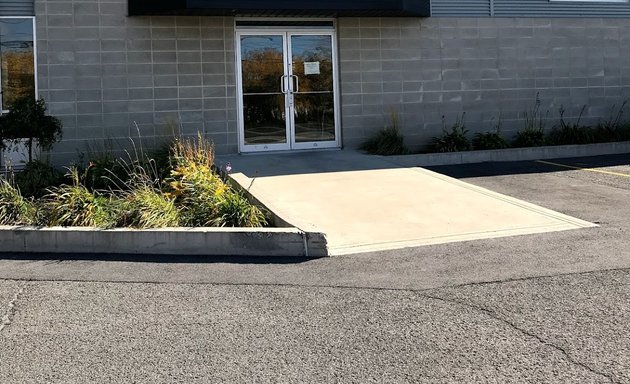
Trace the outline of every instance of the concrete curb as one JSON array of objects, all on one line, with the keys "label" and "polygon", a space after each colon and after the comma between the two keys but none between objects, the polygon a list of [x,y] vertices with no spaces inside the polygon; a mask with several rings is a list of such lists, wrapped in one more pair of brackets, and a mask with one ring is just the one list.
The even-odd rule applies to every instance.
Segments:
[{"label": "concrete curb", "polygon": [[525,161],[543,159],[565,158],[630,153],[630,141],[620,142],[577,145],[549,146],[541,147],[517,148],[446,153],[417,154],[411,155],[390,156],[382,157],[386,160],[399,165],[411,167],[418,166],[427,166],[450,165],[491,162]]},{"label": "concrete curb", "polygon": [[295,228],[170,228],[143,230],[123,229],[102,230],[94,228],[76,227],[55,227],[47,228],[8,226],[0,226],[0,252],[27,253],[27,252],[68,253],[187,255],[226,256],[264,256],[307,257],[312,258],[328,256],[327,242],[324,234],[303,232]]}]

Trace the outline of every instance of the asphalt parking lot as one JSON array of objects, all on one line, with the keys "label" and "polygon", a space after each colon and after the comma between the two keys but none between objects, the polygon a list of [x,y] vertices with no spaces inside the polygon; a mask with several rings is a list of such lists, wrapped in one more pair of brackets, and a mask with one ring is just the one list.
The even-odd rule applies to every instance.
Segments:
[{"label": "asphalt parking lot", "polygon": [[271,259],[120,257],[77,255],[5,255],[0,261],[0,347],[0,383],[81,383],[96,382],[185,383],[225,382],[462,383],[630,383],[630,247],[628,243],[630,228],[630,155],[591,158],[439,167],[433,170],[600,225],[595,228],[456,243],[315,260]]}]

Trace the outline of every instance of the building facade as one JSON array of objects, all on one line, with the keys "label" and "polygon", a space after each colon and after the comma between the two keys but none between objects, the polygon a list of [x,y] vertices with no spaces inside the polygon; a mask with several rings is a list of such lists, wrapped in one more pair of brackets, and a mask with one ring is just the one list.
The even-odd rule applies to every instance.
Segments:
[{"label": "building facade", "polygon": [[112,0],[4,0],[0,1],[0,27],[2,107],[5,111],[12,99],[29,92],[45,98],[51,113],[64,121],[64,136],[50,153],[53,163],[66,163],[92,143],[104,140],[125,143],[132,137],[154,146],[172,134],[174,125],[181,135],[206,134],[215,144],[218,153],[355,147],[386,124],[392,110],[399,115],[402,132],[412,149],[420,149],[441,132],[443,121],[450,125],[464,113],[471,132],[492,130],[500,118],[504,135],[510,137],[518,130],[537,99],[550,118],[557,117],[559,107],[566,109],[566,117],[576,117],[585,105],[583,121],[594,123],[609,116],[613,106],[619,107],[630,95],[630,7],[629,1],[511,0],[385,0],[300,2],[279,0],[241,1],[178,0],[174,1]]}]

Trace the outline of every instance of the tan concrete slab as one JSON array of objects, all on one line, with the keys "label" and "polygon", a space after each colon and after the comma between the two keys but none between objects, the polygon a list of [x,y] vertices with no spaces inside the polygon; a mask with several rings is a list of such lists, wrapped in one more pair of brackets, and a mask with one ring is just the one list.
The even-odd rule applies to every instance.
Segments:
[{"label": "tan concrete slab", "polygon": [[240,183],[283,219],[303,230],[326,233],[331,255],[336,255],[441,243],[575,229],[596,226],[590,223],[417,167],[407,168],[394,165],[381,158],[344,151],[307,154],[242,156],[224,159],[233,163],[233,179]]}]

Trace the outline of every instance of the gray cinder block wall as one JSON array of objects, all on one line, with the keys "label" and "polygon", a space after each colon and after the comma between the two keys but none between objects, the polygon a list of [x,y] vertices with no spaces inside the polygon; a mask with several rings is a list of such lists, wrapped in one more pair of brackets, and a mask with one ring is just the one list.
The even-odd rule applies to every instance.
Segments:
[{"label": "gray cinder block wall", "polygon": [[503,121],[502,132],[509,138],[523,125],[526,110],[532,110],[538,93],[543,114],[549,111],[548,129],[558,121],[558,109],[564,105],[567,118],[576,118],[583,106],[587,106],[582,122],[593,123],[608,118],[614,105],[619,107],[630,95],[630,18],[428,18],[424,19],[388,18],[343,18],[338,21],[344,145],[354,147],[385,124],[390,110],[395,109],[401,117],[402,129],[411,146],[417,149],[427,145],[431,137],[441,133],[443,115],[449,127],[463,112],[470,132],[492,130],[500,115]]},{"label": "gray cinder block wall", "polygon": [[[500,115],[503,121],[502,133],[510,137],[523,123],[525,111],[533,107],[538,92],[542,108],[555,123],[560,105],[567,109],[567,118],[575,117],[583,105],[587,105],[584,121],[595,122],[610,115],[610,108],[630,97],[630,19],[578,18],[342,18],[337,21],[339,45],[343,146],[355,147],[386,123],[389,110],[400,113],[403,132],[414,149],[419,149],[442,130],[442,115],[450,126],[464,111],[470,131],[491,130]],[[176,121],[184,135],[204,132],[213,140],[219,153],[235,153],[238,149],[237,141],[234,36],[234,19],[229,17],[126,17],[126,0],[36,0],[39,93],[49,104],[51,113],[60,117],[64,124],[64,139],[51,151],[52,160],[59,165],[75,159],[88,146],[103,140],[128,144],[128,138],[140,135],[149,146],[156,145],[170,133],[166,124]]]},{"label": "gray cinder block wall", "polygon": [[155,146],[170,133],[168,124],[177,121],[182,134],[195,135],[199,132],[206,133],[215,143],[217,152],[237,152],[234,44],[233,18],[218,17],[126,17],[127,0],[63,1],[36,0],[36,10],[39,94],[48,102],[51,113],[61,118],[64,125],[63,141],[55,146],[51,153],[51,160],[60,165],[76,159],[78,152],[84,152],[87,146],[97,146],[104,139],[113,144],[129,145],[129,137],[141,137],[145,145]]}]

